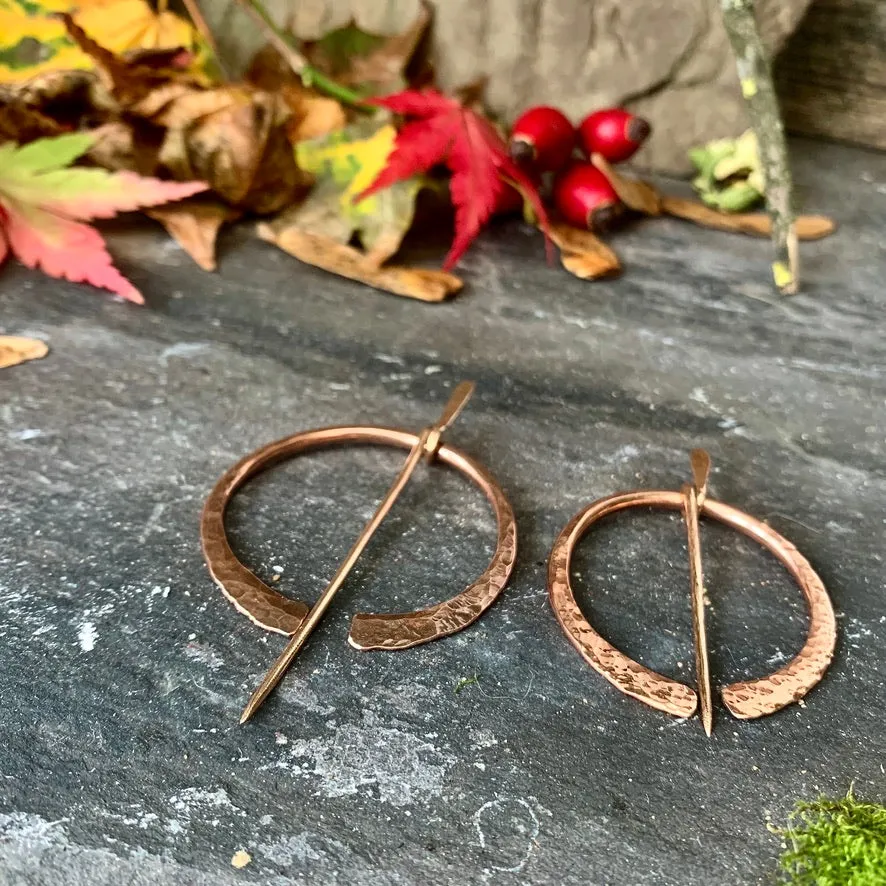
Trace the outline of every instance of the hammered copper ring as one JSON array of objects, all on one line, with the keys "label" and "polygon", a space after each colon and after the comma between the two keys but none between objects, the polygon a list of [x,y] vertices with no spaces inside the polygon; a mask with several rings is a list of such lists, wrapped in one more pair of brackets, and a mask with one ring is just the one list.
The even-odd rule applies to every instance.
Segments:
[{"label": "hammered copper ring", "polygon": [[[350,444],[391,446],[409,450],[420,440],[420,435],[407,430],[378,426],[338,426],[305,431],[265,446],[246,456],[222,476],[206,500],[201,517],[201,538],[205,560],[213,579],[236,608],[264,629],[287,635],[294,634],[310,610],[306,603],[288,598],[264,583],[241,563],[229,545],[224,524],[225,510],[232,496],[247,480],[275,464],[307,451]],[[516,527],[513,511],[502,489],[484,467],[455,447],[443,443],[436,452],[436,458],[463,474],[482,490],[491,504],[497,520],[496,548],[490,564],[481,576],[455,597],[422,610],[399,614],[357,614],[352,621],[348,642],[360,649],[402,649],[421,644],[459,631],[477,620],[495,600],[507,582],[513,568],[516,552]]]},{"label": "hammered copper ring", "polygon": [[[550,601],[559,622],[571,642],[591,666],[621,691],[655,708],[680,717],[692,717],[698,704],[698,695],[692,688],[646,668],[614,647],[595,631],[577,605],[569,577],[571,558],[576,545],[592,524],[610,514],[632,507],[656,507],[683,511],[686,499],[683,492],[652,490],[621,493],[600,499],[576,515],[558,536],[551,553],[548,572],[548,588]],[[796,657],[772,674],[758,679],[734,683],[722,689],[722,697],[727,708],[736,718],[749,719],[770,714],[801,698],[820,681],[833,656],[836,640],[836,622],[832,604],[820,578],[794,545],[766,524],[729,505],[705,498],[699,513],[739,530],[765,547],[783,564],[800,587],[808,604],[810,619],[806,642]]]}]

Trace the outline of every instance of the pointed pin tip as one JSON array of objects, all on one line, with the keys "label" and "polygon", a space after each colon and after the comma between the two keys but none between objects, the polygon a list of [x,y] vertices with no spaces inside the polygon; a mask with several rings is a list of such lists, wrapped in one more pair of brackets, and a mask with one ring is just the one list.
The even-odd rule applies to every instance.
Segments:
[{"label": "pointed pin tip", "polygon": [[712,717],[708,716],[703,718],[703,726],[706,736],[710,738],[712,735],[713,726]]},{"label": "pointed pin tip", "polygon": [[249,701],[243,710],[239,719],[239,724],[242,725],[249,721],[253,716],[260,705],[260,702],[256,704],[256,698],[253,696]]}]

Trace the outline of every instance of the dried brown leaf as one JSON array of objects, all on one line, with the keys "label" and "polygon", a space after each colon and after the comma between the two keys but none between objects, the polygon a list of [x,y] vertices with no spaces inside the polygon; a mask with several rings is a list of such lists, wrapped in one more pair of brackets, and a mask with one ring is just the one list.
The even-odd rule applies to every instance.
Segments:
[{"label": "dried brown leaf", "polygon": [[49,350],[45,342],[36,339],[14,336],[0,336],[0,369],[11,367],[28,361],[40,359],[46,356]]},{"label": "dried brown leaf", "polygon": [[69,36],[85,54],[95,62],[97,73],[108,90],[123,107],[127,107],[141,100],[155,89],[174,81],[199,87],[199,81],[178,65],[178,53],[170,53],[163,51],[156,53],[145,63],[137,57],[132,61],[116,55],[91,37],[76,23],[70,14],[64,13],[59,16],[63,21]]},{"label": "dried brown leaf", "polygon": [[[725,213],[715,210],[696,200],[665,195],[662,200],[662,209],[665,213],[697,224],[701,226],[729,232],[743,233],[768,238],[771,234],[771,219],[766,213]],[[830,235],[836,228],[836,223],[828,217],[819,215],[806,215],[797,217],[795,228],[799,240],[816,240]]]},{"label": "dried brown leaf", "polygon": [[245,82],[263,90],[271,92],[279,90],[286,86],[302,82],[275,46],[266,43],[253,56],[244,75]]},{"label": "dried brown leaf", "polygon": [[551,222],[549,234],[551,241],[561,249],[570,252],[598,252],[602,254],[608,253],[615,260],[615,253],[602,240],[589,230],[582,229],[560,222]]},{"label": "dried brown leaf", "polygon": [[0,83],[0,101],[5,102],[15,100],[32,107],[42,108],[46,103],[67,100],[76,100],[77,96],[89,91],[98,79],[93,71],[76,70],[64,71],[52,70],[21,81]]},{"label": "dried brown leaf", "polygon": [[210,198],[195,198],[174,204],[147,209],[146,213],[165,227],[167,231],[195,261],[202,269],[213,272],[216,268],[215,250],[217,235],[222,225],[237,218],[241,214],[238,210]]},{"label": "dried brown leaf", "polygon": [[157,169],[158,153],[161,143],[155,130],[138,125],[137,121],[130,122],[112,121],[90,131],[95,141],[86,156],[90,161],[111,171],[133,171],[146,176],[153,175]]},{"label": "dried brown leaf", "polygon": [[397,252],[415,217],[416,200],[425,180],[420,175],[399,181],[364,199],[356,199],[383,169],[395,145],[396,131],[392,125],[378,120],[364,120],[322,138],[299,143],[296,147],[296,159],[300,168],[316,177],[316,183],[306,199],[277,218],[274,223],[276,232],[290,227],[331,238],[346,245],[356,234],[364,251],[365,264],[379,267]]},{"label": "dried brown leaf", "polygon": [[139,48],[123,52],[120,56],[129,66],[143,66],[157,70],[185,70],[194,62],[194,53],[187,49],[180,47],[174,48]]},{"label": "dried brown leaf", "polygon": [[551,223],[549,227],[550,238],[561,250],[561,261],[565,269],[580,279],[595,279],[620,273],[621,265],[617,255],[611,248],[591,232],[560,223]]},{"label": "dried brown leaf", "polygon": [[320,137],[345,126],[347,122],[347,113],[339,102],[305,86],[276,48],[269,45],[259,50],[253,58],[245,78],[247,82],[260,89],[279,94],[291,113],[287,126],[289,137],[292,143]]},{"label": "dried brown leaf", "polygon": [[296,229],[345,245],[352,239],[355,229],[350,219],[343,214],[340,198],[340,190],[321,181],[311,191],[304,201],[289,208],[274,218],[273,227],[278,236]]},{"label": "dried brown leaf", "polygon": [[329,133],[343,128],[347,122],[346,112],[341,104],[334,99],[319,95],[312,90],[307,89],[298,84],[284,86],[280,94],[292,113],[287,125],[287,133],[290,141],[294,144],[302,141],[321,137]]},{"label": "dried brown leaf", "polygon": [[52,118],[39,111],[18,102],[5,103],[0,97],[0,143],[7,141],[16,141],[22,143],[26,143],[42,137],[53,136],[63,133],[66,129]]},{"label": "dried brown leaf", "polygon": [[[182,124],[189,122],[210,111],[213,107],[206,107],[207,103],[211,105],[220,103],[215,90],[205,90],[186,83],[174,81],[160,84],[135,101],[131,102],[126,109],[129,114],[149,120],[157,125],[168,126],[176,125],[180,120]],[[178,103],[182,103],[182,109],[176,113],[173,109]],[[207,94],[213,98],[207,99]]]},{"label": "dried brown leaf", "polygon": [[305,44],[304,55],[311,64],[343,85],[364,90],[376,95],[397,91],[406,86],[404,72],[422,40],[431,20],[431,10],[427,3],[423,2],[414,21],[401,33],[377,40],[375,47],[364,53],[359,52],[350,35],[360,36],[359,30],[353,23],[330,34],[321,40]]},{"label": "dried brown leaf", "polygon": [[213,190],[229,204],[261,214],[273,213],[292,203],[311,183],[311,178],[299,170],[286,131],[288,112],[279,96],[245,86],[231,85],[183,95],[164,106],[156,120],[168,127],[160,155],[160,165],[179,180],[198,179],[208,182]]},{"label": "dried brown leaf", "polygon": [[[795,221],[795,232],[799,240],[814,240],[821,239],[830,235],[836,230],[837,226],[836,222],[829,217],[821,215],[799,215]],[[770,234],[769,229],[766,234]]]},{"label": "dried brown leaf", "polygon": [[257,230],[261,238],[276,245],[305,263],[387,292],[428,302],[439,302],[456,293],[462,288],[463,282],[455,275],[442,271],[393,266],[377,267],[368,264],[362,252],[328,237],[310,233],[297,228],[288,228],[277,232],[270,224],[260,224]]},{"label": "dried brown leaf", "polygon": [[0,84],[0,113],[16,114],[17,135],[11,136],[22,143],[44,136],[49,136],[73,129],[91,128],[105,121],[116,108],[116,104],[91,71],[49,71],[26,80]]},{"label": "dried brown leaf", "polygon": [[105,124],[93,130],[93,144],[87,155],[92,162],[107,169],[116,171],[131,170],[136,169],[135,146],[132,128],[123,122],[118,121]]},{"label": "dried brown leaf", "polygon": [[609,180],[620,199],[628,208],[649,216],[656,216],[661,214],[661,194],[654,186],[647,182],[622,176],[602,155],[596,153],[592,155],[592,162]]},{"label": "dried brown leaf", "polygon": [[409,28],[399,34],[391,36],[377,50],[365,57],[355,57],[351,62],[349,71],[345,74],[345,82],[354,85],[368,86],[373,92],[386,91],[390,89],[398,89],[403,82],[403,72],[417,49],[426,31],[431,19],[430,9],[426,3],[422,3],[416,18]]},{"label": "dried brown leaf", "polygon": [[231,86],[223,86],[211,89],[194,89],[180,84],[172,83],[158,89],[130,108],[130,112],[149,119],[155,124],[171,129],[183,129],[203,119],[236,106],[248,105],[257,93],[247,87]]},{"label": "dried brown leaf", "polygon": [[[276,212],[293,202],[310,186],[311,178],[298,169],[286,132],[291,113],[281,97],[245,84],[230,84],[208,89],[181,67],[190,55],[176,49],[141,51],[131,59],[115,55],[86,34],[69,16],[64,19],[67,30],[78,46],[96,62],[96,70],[87,76],[43,75],[39,90],[32,85],[27,99],[47,102],[53,109],[69,107],[74,101],[79,115],[66,125],[97,130],[97,139],[89,158],[103,167],[183,180],[203,179],[227,204],[264,214]],[[0,90],[0,109],[5,95]]]},{"label": "dried brown leaf", "polygon": [[620,263],[612,264],[607,257],[592,253],[571,253],[563,251],[561,255],[561,263],[568,272],[581,279],[591,280],[618,274],[621,270]]}]

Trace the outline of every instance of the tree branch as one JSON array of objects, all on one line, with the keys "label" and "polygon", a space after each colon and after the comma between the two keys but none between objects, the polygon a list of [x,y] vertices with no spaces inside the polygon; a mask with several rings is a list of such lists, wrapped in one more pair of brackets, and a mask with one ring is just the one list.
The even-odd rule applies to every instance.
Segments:
[{"label": "tree branch", "polygon": [[794,294],[799,288],[798,245],[794,219],[792,179],[783,124],[773,83],[769,59],[759,34],[754,14],[755,0],[720,0],[724,24],[736,57],[739,79],[758,144],[765,179],[767,208],[772,220],[772,237],[775,256],[772,267],[775,284],[785,294]]}]

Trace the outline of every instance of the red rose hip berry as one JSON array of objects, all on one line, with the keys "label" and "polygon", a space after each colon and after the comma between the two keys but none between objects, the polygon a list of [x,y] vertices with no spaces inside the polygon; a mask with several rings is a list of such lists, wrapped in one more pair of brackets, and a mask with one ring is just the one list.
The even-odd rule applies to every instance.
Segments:
[{"label": "red rose hip berry", "polygon": [[531,166],[540,171],[555,171],[563,167],[571,158],[576,142],[576,134],[575,129],[567,117],[555,107],[539,106],[527,110],[517,119],[512,129],[509,145],[510,156],[518,163]]},{"label": "red rose hip berry", "polygon": [[497,194],[493,210],[493,215],[504,215],[513,214],[523,209],[524,203],[524,199],[519,190],[508,184],[506,184]]},{"label": "red rose hip berry", "polygon": [[577,162],[572,164],[555,179],[553,190],[553,199],[558,210],[571,225],[580,228],[601,231],[611,226],[623,212],[623,206],[609,181],[603,173],[590,163],[584,162]]},{"label": "red rose hip berry", "polygon": [[579,142],[589,158],[594,153],[598,153],[611,163],[617,163],[630,159],[651,133],[651,126],[647,121],[621,108],[611,108],[594,112],[584,119],[579,127]]}]

